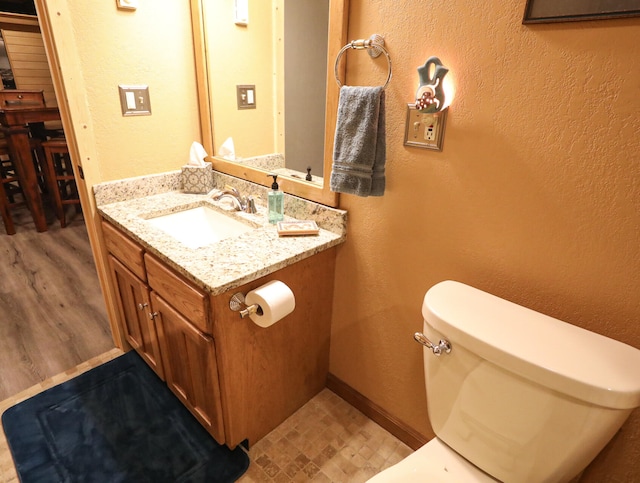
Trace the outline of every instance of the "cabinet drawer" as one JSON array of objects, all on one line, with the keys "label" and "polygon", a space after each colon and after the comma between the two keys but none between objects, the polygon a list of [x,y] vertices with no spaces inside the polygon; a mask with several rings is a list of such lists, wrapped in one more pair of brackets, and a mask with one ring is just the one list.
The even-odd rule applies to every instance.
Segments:
[{"label": "cabinet drawer", "polygon": [[202,332],[210,335],[212,331],[209,321],[209,300],[205,292],[195,286],[180,275],[168,268],[161,262],[147,252],[144,256],[149,286],[160,295]]},{"label": "cabinet drawer", "polygon": [[0,101],[1,105],[0,108],[5,109],[19,109],[27,107],[45,107],[44,91],[22,90],[12,90],[6,90],[0,91]]},{"label": "cabinet drawer", "polygon": [[105,243],[108,251],[121,262],[139,278],[143,281],[147,281],[143,257],[144,251],[142,246],[132,240],[126,235],[109,223],[103,220],[102,227]]}]

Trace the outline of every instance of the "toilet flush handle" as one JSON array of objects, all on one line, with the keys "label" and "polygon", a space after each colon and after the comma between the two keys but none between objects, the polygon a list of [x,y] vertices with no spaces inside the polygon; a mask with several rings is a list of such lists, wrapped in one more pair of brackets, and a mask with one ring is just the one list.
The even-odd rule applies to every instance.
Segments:
[{"label": "toilet flush handle", "polygon": [[416,332],[414,335],[414,339],[419,343],[424,346],[432,350],[435,356],[440,356],[444,352],[448,354],[452,349],[451,344],[446,340],[441,339],[437,345],[432,343],[422,332]]}]

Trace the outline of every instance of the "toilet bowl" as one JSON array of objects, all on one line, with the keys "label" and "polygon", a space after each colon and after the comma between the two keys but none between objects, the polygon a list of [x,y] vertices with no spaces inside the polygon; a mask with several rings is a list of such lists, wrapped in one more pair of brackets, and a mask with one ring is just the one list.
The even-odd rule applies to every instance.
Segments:
[{"label": "toilet bowl", "polygon": [[371,483],[410,482],[464,482],[555,483],[572,481],[597,455],[640,403],[640,351],[628,345],[539,313],[458,282],[446,281],[434,286],[426,293],[422,308],[424,321],[423,332],[414,336],[422,344],[429,419],[436,437],[402,461],[370,479]]},{"label": "toilet bowl", "polygon": [[435,438],[398,463],[368,480],[369,483],[387,483],[391,482],[420,483],[497,483],[498,481],[482,471],[458,454],[437,438]]}]

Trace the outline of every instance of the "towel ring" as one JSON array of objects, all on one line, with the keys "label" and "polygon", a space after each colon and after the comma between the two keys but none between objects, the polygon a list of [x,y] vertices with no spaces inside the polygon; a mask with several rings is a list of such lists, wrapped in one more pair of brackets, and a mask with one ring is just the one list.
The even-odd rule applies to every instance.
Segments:
[{"label": "towel ring", "polygon": [[388,76],[386,81],[382,88],[384,90],[390,82],[392,77],[392,64],[390,56],[384,45],[384,38],[378,34],[374,34],[368,39],[361,39],[352,41],[344,46],[337,55],[334,67],[334,72],[336,81],[339,87],[342,87],[343,85],[339,78],[338,68],[341,57],[348,49],[355,49],[359,50],[366,49],[369,54],[372,58],[377,58],[380,54],[384,54],[388,63]]}]

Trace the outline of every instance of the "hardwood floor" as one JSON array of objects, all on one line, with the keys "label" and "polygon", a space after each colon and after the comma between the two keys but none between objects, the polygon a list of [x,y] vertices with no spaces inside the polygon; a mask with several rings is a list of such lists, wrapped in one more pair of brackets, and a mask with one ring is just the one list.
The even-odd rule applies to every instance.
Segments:
[{"label": "hardwood floor", "polygon": [[26,208],[12,210],[17,232],[14,236],[5,235],[4,228],[0,223],[0,401],[112,349],[114,345],[83,218],[72,209],[67,210],[68,226],[62,229],[52,215],[47,216],[48,232],[37,232]]}]

